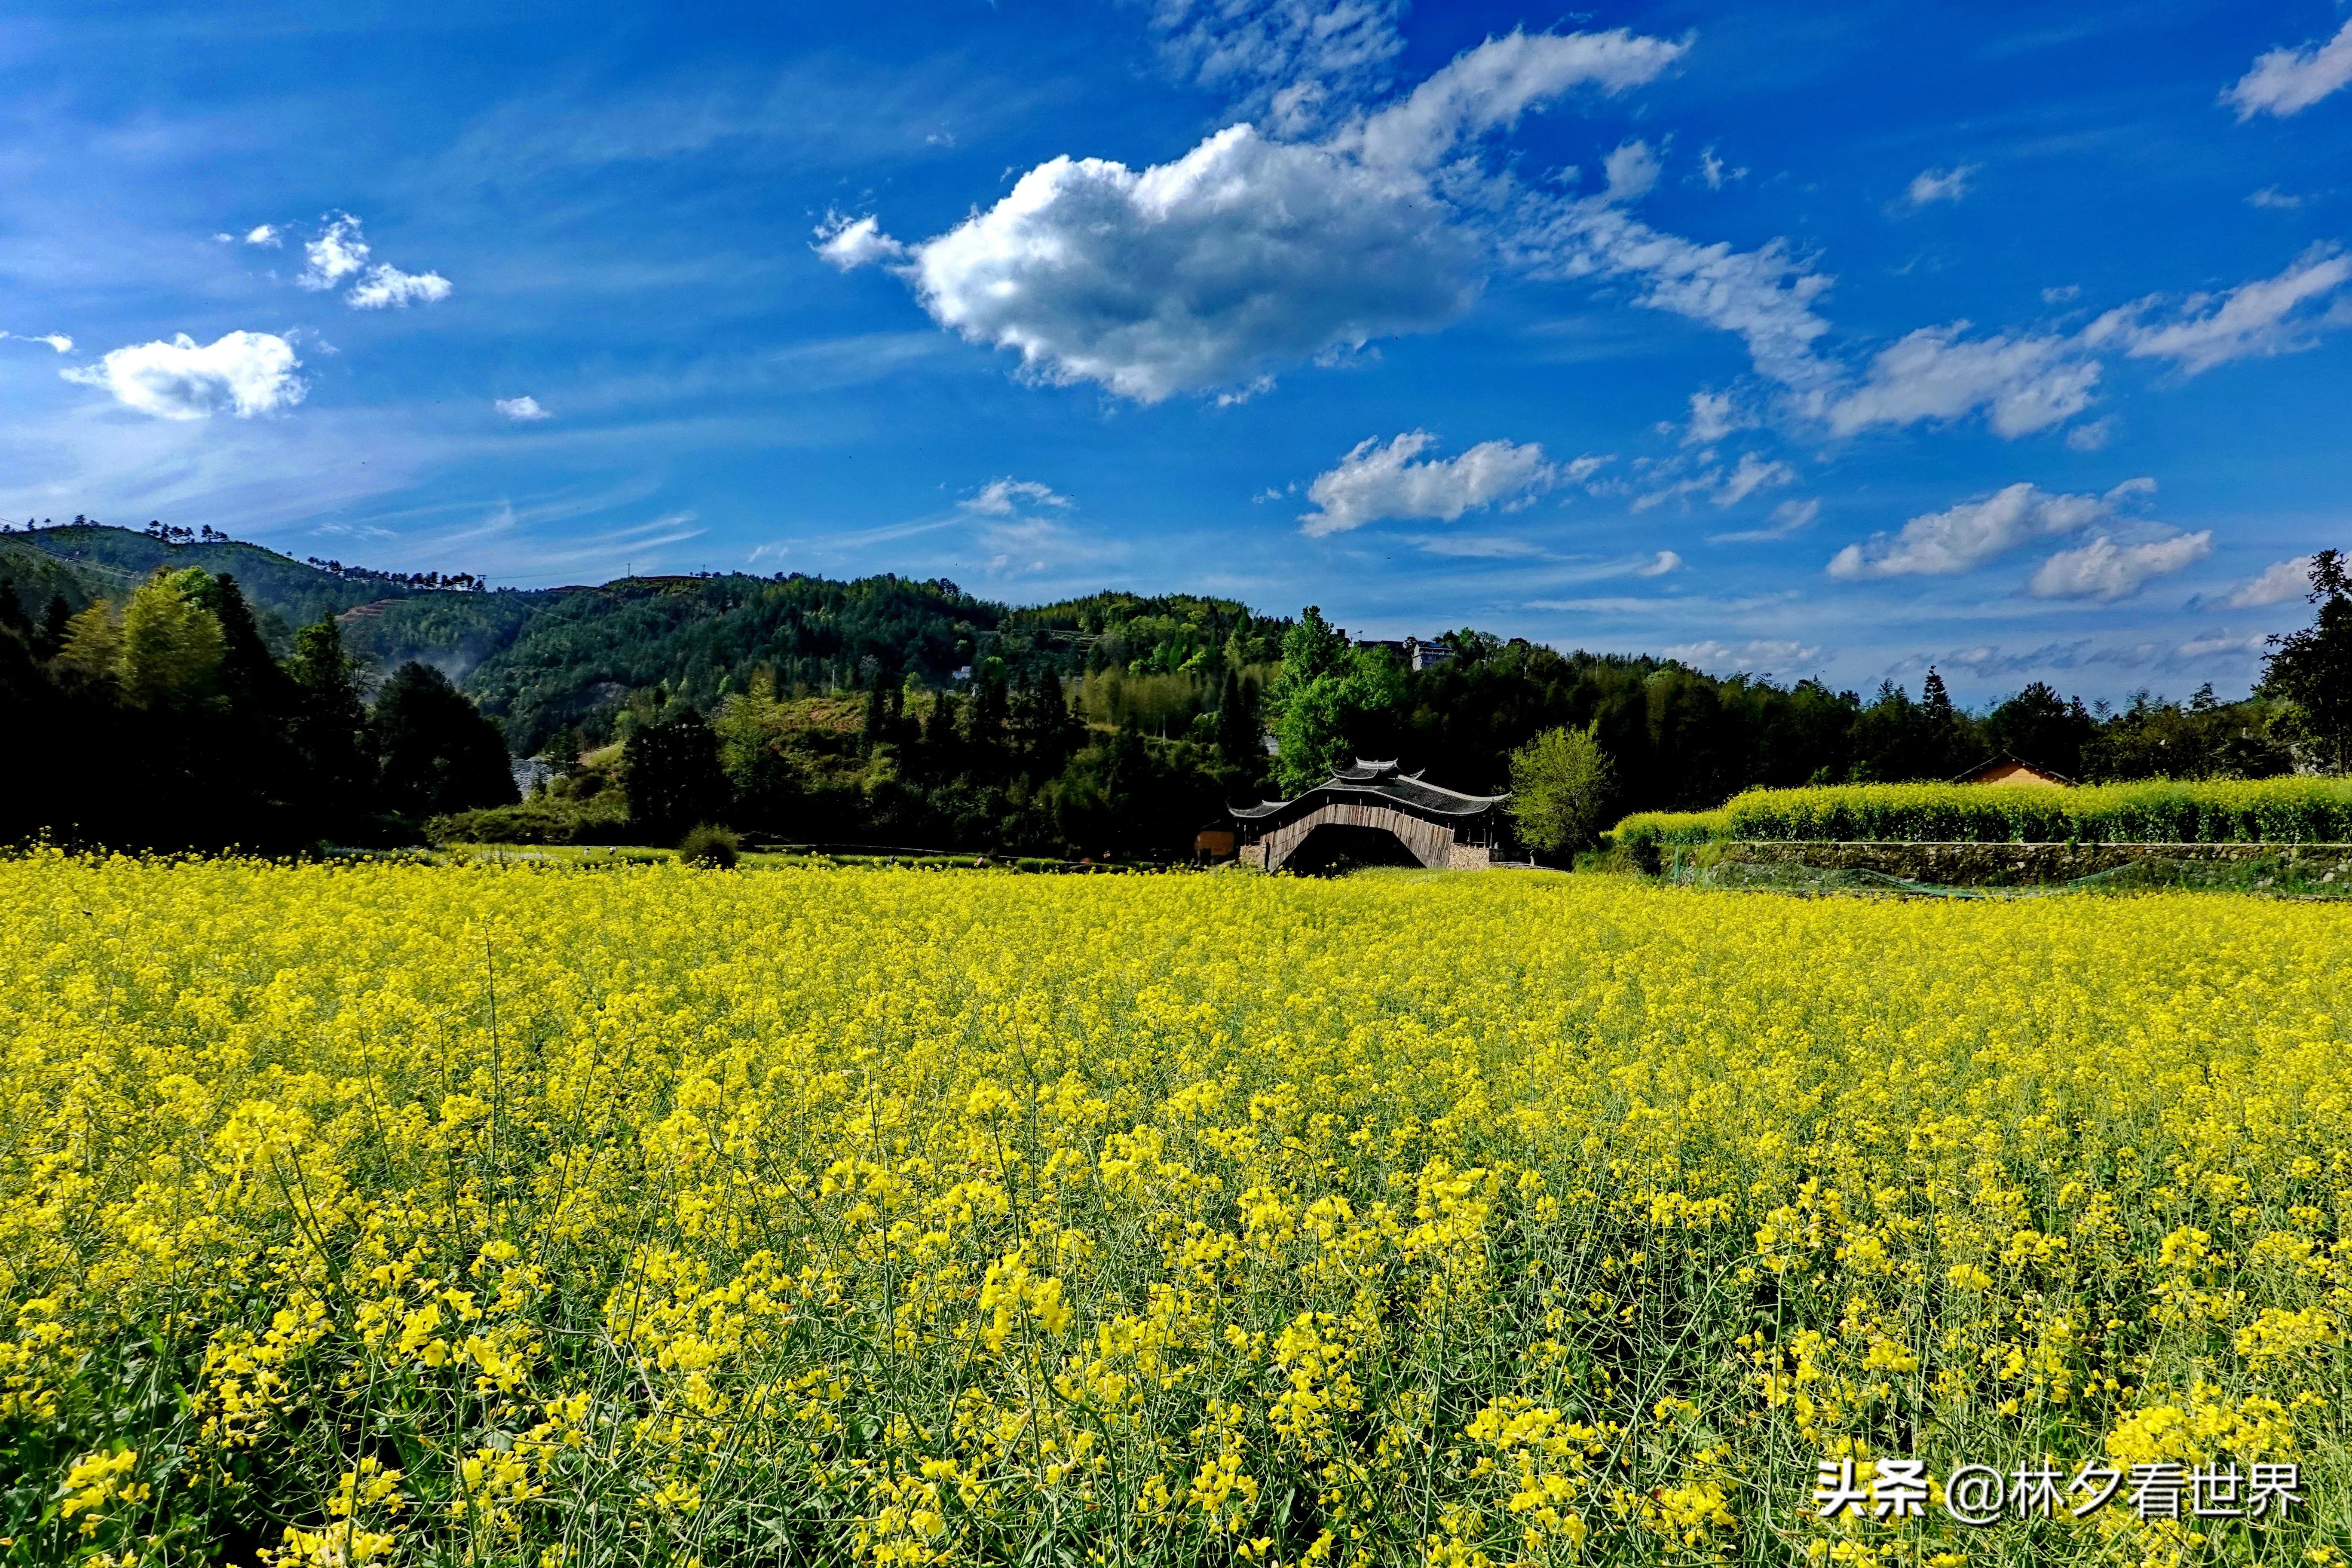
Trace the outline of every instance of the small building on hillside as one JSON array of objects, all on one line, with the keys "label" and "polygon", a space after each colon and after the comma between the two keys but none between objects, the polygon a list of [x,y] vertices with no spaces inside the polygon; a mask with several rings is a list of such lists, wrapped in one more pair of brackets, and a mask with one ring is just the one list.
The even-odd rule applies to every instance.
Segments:
[{"label": "small building on hillside", "polygon": [[[1230,809],[1229,819],[1238,859],[1266,870],[1279,869],[1296,858],[1301,867],[1328,859],[1462,868],[1505,864],[1513,841],[1507,795],[1468,795],[1400,772],[1397,761],[1358,761],[1336,769],[1325,782],[1292,799]],[[1196,849],[1207,848],[1205,831],[1196,838]]]},{"label": "small building on hillside", "polygon": [[2003,752],[1951,780],[1953,784],[2052,789],[2075,788],[2075,781]]}]

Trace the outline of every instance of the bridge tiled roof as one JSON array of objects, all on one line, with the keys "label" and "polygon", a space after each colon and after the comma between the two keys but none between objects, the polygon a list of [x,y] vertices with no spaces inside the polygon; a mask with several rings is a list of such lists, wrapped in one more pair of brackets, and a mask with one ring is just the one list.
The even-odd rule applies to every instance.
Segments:
[{"label": "bridge tiled roof", "polygon": [[1359,758],[1352,764],[1335,768],[1329,779],[1291,800],[1265,800],[1255,805],[1232,807],[1232,816],[1244,820],[1265,819],[1314,797],[1381,797],[1421,812],[1453,816],[1470,816],[1485,812],[1508,798],[1507,795],[1467,795],[1425,782],[1419,773],[1401,774],[1396,760],[1369,761]]}]

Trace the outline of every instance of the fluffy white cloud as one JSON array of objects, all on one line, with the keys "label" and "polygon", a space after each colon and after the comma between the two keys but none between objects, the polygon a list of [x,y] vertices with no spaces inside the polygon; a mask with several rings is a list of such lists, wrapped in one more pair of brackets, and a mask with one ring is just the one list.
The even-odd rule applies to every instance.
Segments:
[{"label": "fluffy white cloud", "polygon": [[365,268],[371,248],[362,237],[359,219],[346,213],[331,218],[324,232],[305,245],[305,268],[296,279],[297,286],[318,292],[334,288],[345,279],[356,275]]},{"label": "fluffy white cloud", "polygon": [[2324,44],[2315,40],[2300,47],[2278,47],[2260,55],[2244,76],[2221,93],[2221,102],[2235,109],[2241,123],[2261,112],[2282,117],[2294,115],[2352,82],[2352,22],[2348,22]]},{"label": "fluffy white cloud", "polygon": [[2315,307],[2352,277],[2352,259],[2326,246],[2310,249],[2277,277],[2252,281],[2221,295],[2197,294],[2183,301],[2170,321],[2150,325],[2144,318],[2162,302],[2155,296],[2105,313],[2084,331],[2084,340],[2090,344],[2119,343],[2131,357],[2160,357],[2174,360],[2187,374],[2195,374],[2233,360],[2297,352],[2313,345]]},{"label": "fluffy white cloud", "polygon": [[1015,479],[1008,477],[991,480],[974,496],[958,503],[963,510],[989,516],[1010,516],[1025,504],[1067,510],[1075,504],[1071,498],[1056,493],[1042,482]]},{"label": "fluffy white cloud", "polygon": [[551,417],[551,412],[542,406],[534,396],[526,395],[519,397],[496,399],[493,405],[497,412],[513,422],[530,422],[542,420]]},{"label": "fluffy white cloud", "polygon": [[1964,164],[1947,170],[1926,169],[1914,177],[1907,186],[1905,199],[1914,208],[1941,202],[1958,202],[1969,192],[1971,179],[1979,168],[1974,164]]},{"label": "fluffy white cloud", "polygon": [[1910,519],[1895,536],[1875,535],[1865,544],[1850,544],[1833,556],[1827,569],[1832,577],[1844,579],[1964,573],[2032,540],[2072,534],[2093,523],[2112,518],[2120,500],[2153,488],[2152,481],[2136,479],[2102,496],[2051,494],[2025,481],[2012,484],[1983,499]]},{"label": "fluffy white cloud", "polygon": [[814,248],[824,260],[844,271],[867,265],[898,260],[904,257],[906,247],[880,232],[878,218],[869,216],[853,220],[837,213],[830,213],[816,231],[818,242]]},{"label": "fluffy white cloud", "polygon": [[436,303],[450,296],[453,285],[436,271],[411,275],[388,265],[380,264],[370,268],[363,279],[345,295],[346,302],[354,309],[407,308],[411,304]]},{"label": "fluffy white cloud", "polygon": [[1613,202],[1636,201],[1654,187],[1662,169],[1658,156],[1646,142],[1634,140],[1622,143],[1604,158],[1605,199]]},{"label": "fluffy white cloud", "polygon": [[1796,471],[1784,462],[1762,459],[1753,452],[1742,453],[1732,471],[1725,477],[1710,500],[1717,508],[1728,508],[1761,489],[1784,486],[1795,481]]},{"label": "fluffy white cloud", "polygon": [[386,263],[370,264],[371,247],[362,236],[360,219],[347,213],[332,216],[320,235],[304,246],[306,266],[295,280],[298,286],[319,292],[334,288],[354,276],[360,279],[343,297],[352,309],[377,310],[437,302],[449,297],[454,286],[437,272],[408,273]]},{"label": "fluffy white cloud", "polygon": [[2105,534],[2080,547],[2058,552],[2045,561],[2030,580],[2029,590],[2036,597],[2089,597],[2106,603],[2136,594],[2148,580],[2179,572],[2211,552],[2211,531],[2202,531],[2145,542],[2119,544]]},{"label": "fluffy white cloud", "polygon": [[1403,46],[1396,29],[1397,0],[1160,0],[1151,24],[1165,54],[1179,72],[1208,89],[1231,95],[1237,111],[1286,136],[1304,132],[1384,86],[1389,66]]},{"label": "fluffy white cloud", "polygon": [[1827,397],[1823,409],[1831,431],[1843,437],[1878,425],[1901,426],[1925,420],[1956,420],[1983,410],[1996,432],[2011,438],[2062,423],[2087,406],[2101,373],[2098,363],[2084,358],[2071,340],[2044,334],[1967,339],[1968,321],[1915,331],[1877,353],[1860,384]]},{"label": "fluffy white cloud", "polygon": [[110,351],[96,365],[62,371],[65,379],[106,389],[123,405],[159,417],[179,420],[201,419],[224,410],[244,418],[292,406],[304,396],[308,385],[294,374],[300,363],[289,341],[270,333],[230,331],[208,345],[198,345],[187,335]]},{"label": "fluffy white cloud", "polygon": [[2225,601],[2231,607],[2246,608],[2268,606],[2301,597],[2308,591],[2312,557],[2305,556],[2273,563],[2261,574],[2235,589]]},{"label": "fluffy white cloud", "polygon": [[282,246],[282,232],[277,226],[266,223],[256,226],[243,236],[243,243],[248,246],[276,248]]},{"label": "fluffy white cloud", "polygon": [[70,353],[75,343],[72,338],[63,333],[26,334],[16,334],[0,331],[0,340],[13,339],[24,342],[43,343],[60,354]]},{"label": "fluffy white cloud", "polygon": [[1141,402],[1254,379],[1268,363],[1360,347],[1377,336],[1432,330],[1461,314],[1475,296],[1485,271],[1481,242],[1441,190],[1436,169],[1470,142],[1579,84],[1615,92],[1653,79],[1687,47],[1620,31],[1561,36],[1513,34],[1470,49],[1399,102],[1311,142],[1274,140],[1247,123],[1222,130],[1174,162],[1137,170],[1114,161],[1059,157],[1029,171],[1001,201],[933,240],[904,247],[867,219],[820,231],[820,254],[837,266],[896,262],[934,319],[972,341],[1018,352],[1029,374],[1058,383],[1091,381]]},{"label": "fluffy white cloud", "polygon": [[1358,444],[1335,468],[1315,478],[1307,494],[1318,510],[1302,516],[1302,533],[1324,537],[1382,519],[1432,519],[1452,521],[1475,508],[1528,498],[1559,481],[1560,475],[1538,444],[1516,445],[1505,439],[1482,442],[1451,459],[1414,461],[1435,439],[1429,432],[1415,429],[1383,443],[1373,437]]}]

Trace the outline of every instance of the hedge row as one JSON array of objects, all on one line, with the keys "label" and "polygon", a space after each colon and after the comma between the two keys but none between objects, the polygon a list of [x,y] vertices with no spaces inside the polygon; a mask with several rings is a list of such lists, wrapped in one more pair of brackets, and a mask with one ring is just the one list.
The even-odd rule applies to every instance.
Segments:
[{"label": "hedge row", "polygon": [[2268,780],[2181,783],[2160,781],[2061,790],[1940,784],[1843,785],[1745,792],[1713,812],[1633,814],[1617,824],[1613,842],[1636,854],[1658,846],[1787,840],[1961,842],[2352,842],[2352,779],[2290,777]]}]

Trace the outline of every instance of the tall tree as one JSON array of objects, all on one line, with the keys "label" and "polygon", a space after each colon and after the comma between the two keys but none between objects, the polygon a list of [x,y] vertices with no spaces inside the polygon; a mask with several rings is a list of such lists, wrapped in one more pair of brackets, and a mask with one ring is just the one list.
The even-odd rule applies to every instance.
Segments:
[{"label": "tall tree", "polygon": [[384,809],[411,818],[516,802],[520,797],[499,730],[437,669],[412,660],[393,674],[377,694],[371,727],[379,755],[378,798]]},{"label": "tall tree", "polygon": [[624,759],[625,783],[634,826],[660,842],[670,842],[697,824],[720,821],[728,815],[729,791],[716,733],[696,707],[681,703],[672,708],[660,722],[638,728],[626,743]]},{"label": "tall tree", "polygon": [[1614,793],[1614,770],[1611,760],[1597,740],[1597,722],[1580,729],[1555,728],[1541,734],[1510,755],[1511,812],[1521,837],[1532,847],[1551,854],[1570,853],[1591,846],[1607,821]]},{"label": "tall tree", "polygon": [[1384,648],[1351,648],[1345,633],[1326,622],[1318,607],[1309,605],[1284,636],[1282,662],[1269,696],[1278,749],[1275,769],[1281,789],[1292,795],[1321,783],[1347,756],[1365,721],[1400,706],[1404,689],[1402,666]]},{"label": "tall tree", "polygon": [[345,652],[337,621],[331,613],[299,631],[286,670],[293,687],[289,737],[304,768],[303,792],[321,832],[332,822],[352,818],[371,809],[374,766],[366,733],[368,717],[358,681],[357,662]]},{"label": "tall tree", "polygon": [[2318,607],[2312,626],[2269,639],[2273,650],[2265,656],[2263,691],[2292,704],[2294,725],[2315,762],[2332,772],[2352,767],[2352,579],[2345,555],[2333,548],[2316,552],[2310,566],[2308,601]]}]

